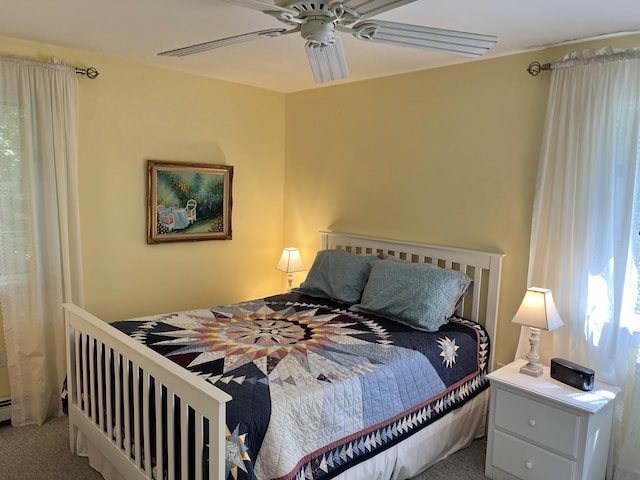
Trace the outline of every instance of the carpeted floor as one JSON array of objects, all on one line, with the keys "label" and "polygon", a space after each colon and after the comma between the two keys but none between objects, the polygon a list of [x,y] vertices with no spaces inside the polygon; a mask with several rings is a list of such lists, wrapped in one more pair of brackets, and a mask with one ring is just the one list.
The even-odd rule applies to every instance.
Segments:
[{"label": "carpeted floor", "polygon": [[[69,448],[68,422],[66,416],[48,420],[43,426],[30,426],[14,428],[6,424],[0,426],[0,480],[102,480],[101,476],[89,466],[87,459],[72,455]],[[416,477],[412,480],[485,480],[484,469],[485,443],[478,439],[468,448],[440,462]]]},{"label": "carpeted floor", "polygon": [[42,426],[27,426],[15,428],[5,424],[0,427],[0,479],[5,480],[102,480],[102,476],[90,467],[86,458],[77,457],[70,452],[68,424],[67,417],[60,417],[46,421]]}]

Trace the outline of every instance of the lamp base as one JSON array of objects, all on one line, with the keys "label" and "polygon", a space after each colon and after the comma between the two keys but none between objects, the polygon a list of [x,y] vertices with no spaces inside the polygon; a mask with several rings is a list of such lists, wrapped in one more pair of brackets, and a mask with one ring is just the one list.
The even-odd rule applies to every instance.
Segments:
[{"label": "lamp base", "polygon": [[537,377],[541,376],[543,372],[543,368],[538,364],[534,364],[529,362],[521,367],[519,371],[521,373],[535,377]]},{"label": "lamp base", "polygon": [[537,353],[537,349],[540,339],[540,328],[534,327],[530,327],[530,335],[529,339],[530,347],[530,351],[526,354],[527,363],[521,367],[520,372],[521,373],[536,377],[542,375],[543,371],[542,367],[538,364],[539,356]]}]

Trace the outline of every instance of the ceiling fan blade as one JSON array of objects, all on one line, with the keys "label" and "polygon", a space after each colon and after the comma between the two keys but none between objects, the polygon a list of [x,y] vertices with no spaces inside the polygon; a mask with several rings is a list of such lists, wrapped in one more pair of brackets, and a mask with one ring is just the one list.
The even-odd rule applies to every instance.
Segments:
[{"label": "ceiling fan blade", "polygon": [[266,1],[258,0],[226,0],[228,3],[237,4],[245,7],[264,12],[286,12],[296,16],[299,14],[293,10],[270,3]]},{"label": "ceiling fan blade", "polygon": [[468,57],[480,57],[498,41],[498,37],[489,35],[478,34],[426,27],[384,21],[368,20],[363,22],[358,22],[352,27],[351,32],[357,39],[406,47],[423,49]]},{"label": "ceiling fan blade", "polygon": [[258,31],[239,35],[216,40],[164,52],[157,54],[161,56],[173,56],[180,57],[198,53],[209,50],[222,47],[253,40],[263,37],[274,37],[295,31],[300,29],[295,29],[288,31],[282,28],[278,28],[276,29],[271,29]]},{"label": "ceiling fan blade", "polygon": [[361,15],[360,19],[362,20],[385,12],[413,2],[417,0],[347,0],[345,3],[346,6],[357,11]]},{"label": "ceiling fan blade", "polygon": [[306,51],[313,74],[316,82],[321,83],[344,78],[348,75],[348,71],[342,47],[341,41],[339,37],[334,37],[333,43],[324,45],[311,42],[306,42],[305,47]]}]

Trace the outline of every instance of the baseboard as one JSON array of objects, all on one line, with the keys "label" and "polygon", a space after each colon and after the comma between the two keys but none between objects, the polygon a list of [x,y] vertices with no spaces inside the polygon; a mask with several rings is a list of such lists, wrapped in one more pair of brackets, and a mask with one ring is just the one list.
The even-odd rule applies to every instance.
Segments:
[{"label": "baseboard", "polygon": [[11,420],[11,397],[0,398],[0,422],[3,422]]}]

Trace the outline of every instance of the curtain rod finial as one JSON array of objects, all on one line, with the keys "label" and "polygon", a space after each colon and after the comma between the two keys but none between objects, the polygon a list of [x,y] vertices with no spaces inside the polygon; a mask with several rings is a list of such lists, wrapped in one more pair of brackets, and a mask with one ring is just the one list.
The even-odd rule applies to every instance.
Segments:
[{"label": "curtain rod finial", "polygon": [[528,73],[533,76],[536,76],[543,71],[551,70],[551,65],[550,63],[542,64],[538,62],[531,62],[527,68]]},{"label": "curtain rod finial", "polygon": [[82,74],[87,76],[87,78],[92,79],[96,79],[99,75],[99,73],[95,67],[90,67],[86,69],[76,68],[76,73]]}]

